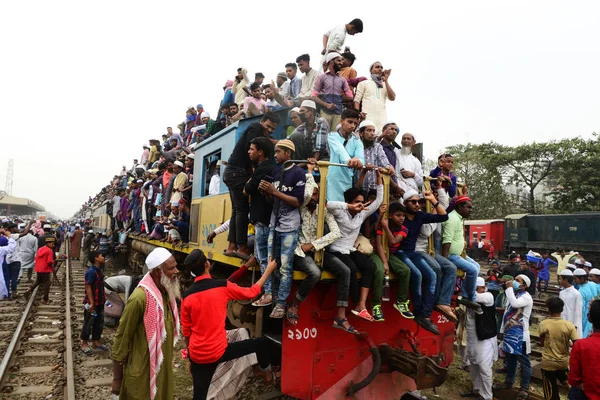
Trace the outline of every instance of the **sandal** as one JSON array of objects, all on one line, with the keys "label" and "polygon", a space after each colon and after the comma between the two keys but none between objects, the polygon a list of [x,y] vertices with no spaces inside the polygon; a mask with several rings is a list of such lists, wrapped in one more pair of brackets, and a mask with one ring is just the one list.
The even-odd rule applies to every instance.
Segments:
[{"label": "sandal", "polygon": [[251,256],[244,255],[244,254],[237,251],[234,251],[233,254],[233,256],[241,259],[245,261],[248,261],[250,257]]},{"label": "sandal", "polygon": [[364,309],[359,312],[355,310],[350,311],[356,316],[367,321],[372,322],[374,321],[374,318],[368,313],[367,309]]},{"label": "sandal", "polygon": [[283,318],[286,312],[285,307],[280,304],[276,304],[272,311],[270,315],[270,318],[279,319]]},{"label": "sandal", "polygon": [[83,353],[89,356],[93,354],[93,350],[89,347],[82,347],[81,349]]},{"label": "sandal", "polygon": [[258,300],[252,303],[253,306],[259,307],[263,307],[268,306],[272,304],[272,296],[269,294],[263,294]]},{"label": "sandal", "polygon": [[[437,305],[434,309],[443,315],[450,321],[455,323],[459,321],[458,320],[456,316],[451,310],[449,306],[442,306]],[[448,307],[448,309],[444,308]]]},{"label": "sandal", "polygon": [[529,392],[522,389],[519,392],[519,393],[516,398],[516,400],[524,400],[528,399],[529,395]]},{"label": "sandal", "polygon": [[298,309],[298,306],[293,304],[288,308],[288,309],[286,313],[286,318],[289,323],[293,326],[296,326],[298,323],[299,317],[297,313],[297,311],[296,312],[290,311],[291,306],[292,307],[296,307],[294,308]]},{"label": "sandal", "polygon": [[348,333],[352,334],[357,335],[358,333],[354,327],[350,325],[347,329],[343,325],[343,323],[348,321],[347,318],[343,318],[345,319],[334,319],[334,321],[332,325],[333,328],[342,330]]}]

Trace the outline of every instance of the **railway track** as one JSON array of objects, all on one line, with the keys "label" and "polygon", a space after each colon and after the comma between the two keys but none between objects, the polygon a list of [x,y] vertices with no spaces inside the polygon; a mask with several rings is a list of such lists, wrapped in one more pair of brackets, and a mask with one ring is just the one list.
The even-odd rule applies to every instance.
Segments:
[{"label": "railway track", "polygon": [[[53,277],[49,296],[51,303],[47,305],[41,303],[41,289],[37,287],[28,300],[21,296],[18,300],[0,302],[0,347],[3,357],[0,367],[0,389],[2,393],[2,399],[85,399],[110,398],[110,385],[112,378],[110,352],[95,353],[91,356],[85,355],[80,349],[79,336],[83,322],[83,309],[81,305],[84,294],[84,269],[81,261],[67,260],[56,275],[57,280]],[[17,293],[21,294],[31,284],[24,282],[19,285]]]}]

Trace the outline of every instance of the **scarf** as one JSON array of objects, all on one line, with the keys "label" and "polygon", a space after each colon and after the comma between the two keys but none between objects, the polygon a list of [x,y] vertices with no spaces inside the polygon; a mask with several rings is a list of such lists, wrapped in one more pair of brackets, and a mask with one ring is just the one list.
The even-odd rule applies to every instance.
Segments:
[{"label": "scarf", "polygon": [[[164,317],[163,298],[162,294],[156,285],[152,277],[147,273],[138,285],[146,291],[146,307],[144,315],[144,323],[149,351],[150,377],[150,390],[151,400],[155,398],[157,392],[156,381],[163,361],[162,346],[167,336]],[[175,301],[171,298],[170,302],[175,322],[174,343],[177,342],[179,335],[179,319],[177,305]]]},{"label": "scarf", "polygon": [[[522,350],[524,334],[523,323],[524,325],[523,308],[513,308],[508,301],[507,306],[503,319],[504,323],[504,335],[502,347],[502,350],[508,353],[516,355],[522,354]],[[519,298],[527,292],[522,290],[521,292],[515,293],[515,297]]]},{"label": "scarf", "polygon": [[383,81],[381,76],[377,74],[371,74],[371,79],[374,81],[378,88],[382,88],[383,86]]}]

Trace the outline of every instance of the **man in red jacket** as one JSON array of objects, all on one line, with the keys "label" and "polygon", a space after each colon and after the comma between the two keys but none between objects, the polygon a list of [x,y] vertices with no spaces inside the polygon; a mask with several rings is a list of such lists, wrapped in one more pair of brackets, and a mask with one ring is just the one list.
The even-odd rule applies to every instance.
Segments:
[{"label": "man in red jacket", "polygon": [[225,328],[225,323],[228,300],[249,300],[258,296],[264,283],[277,266],[276,260],[270,260],[265,271],[260,279],[250,288],[241,287],[229,281],[213,279],[210,274],[211,265],[202,251],[195,249],[188,255],[184,263],[194,278],[194,284],[184,293],[181,308],[181,327],[186,340],[194,389],[194,400],[205,400],[214,373],[219,363],[235,359],[249,354],[256,353],[260,369],[264,372],[265,380],[269,381],[274,378],[270,371],[270,358],[268,354],[268,340],[264,338],[255,338],[232,343],[228,343]]},{"label": "man in red jacket", "polygon": [[[597,378],[600,374],[600,299],[591,303],[588,318],[593,325],[593,332],[588,338],[577,340],[573,346],[570,356],[570,370],[568,376],[568,382],[571,386],[569,394],[569,398],[586,398],[590,400],[596,400],[600,399],[600,379]],[[582,391],[586,396],[581,396]]]},{"label": "man in red jacket", "polygon": [[49,299],[50,281],[53,270],[54,258],[54,248],[56,240],[54,236],[47,236],[45,240],[46,245],[40,248],[37,252],[35,259],[36,282],[24,293],[25,297],[28,298],[33,290],[38,286],[42,286],[44,291],[43,294],[43,304],[48,304],[52,301]]}]

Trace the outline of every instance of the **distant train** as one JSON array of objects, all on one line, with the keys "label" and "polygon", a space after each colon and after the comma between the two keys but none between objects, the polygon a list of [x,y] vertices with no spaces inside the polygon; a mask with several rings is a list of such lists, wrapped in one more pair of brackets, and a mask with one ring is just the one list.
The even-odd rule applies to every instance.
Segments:
[{"label": "distant train", "polygon": [[504,220],[500,219],[488,220],[471,220],[465,221],[465,236],[471,248],[475,239],[493,244],[497,251],[503,251],[506,255],[514,251],[518,253],[524,253],[531,249],[538,251],[544,249],[552,251],[576,251],[580,252],[590,259],[600,259],[600,212],[590,212],[586,213],[566,214],[559,215],[553,214],[515,214],[507,215]]}]

